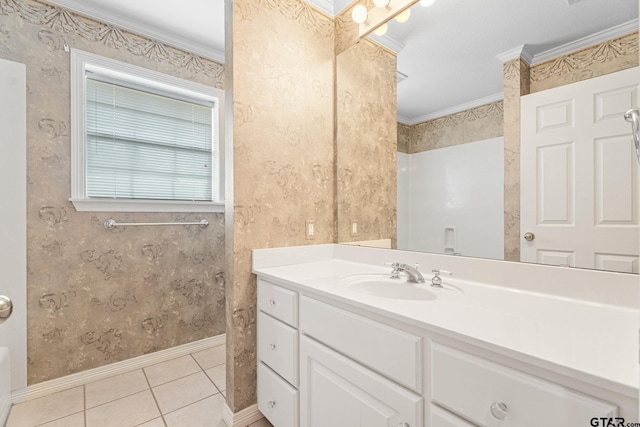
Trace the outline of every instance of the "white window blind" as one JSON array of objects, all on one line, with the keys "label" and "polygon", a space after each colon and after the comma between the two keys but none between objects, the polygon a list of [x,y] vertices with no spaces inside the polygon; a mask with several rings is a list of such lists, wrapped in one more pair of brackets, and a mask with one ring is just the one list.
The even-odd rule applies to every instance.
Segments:
[{"label": "white window blind", "polygon": [[113,82],[95,79],[89,74],[86,80],[86,101],[85,112],[86,134],[86,197],[91,198],[201,201],[217,201],[219,157],[216,118],[212,106],[203,101],[189,101],[180,96],[172,97],[120,85]]}]

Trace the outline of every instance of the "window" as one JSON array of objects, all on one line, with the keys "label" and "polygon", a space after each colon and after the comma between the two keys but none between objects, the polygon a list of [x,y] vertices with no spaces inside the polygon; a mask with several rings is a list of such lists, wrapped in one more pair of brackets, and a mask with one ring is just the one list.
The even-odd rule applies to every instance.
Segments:
[{"label": "window", "polygon": [[223,92],[214,88],[76,50],[72,50],[72,191],[71,200],[78,211],[223,212],[223,150],[221,145]]}]

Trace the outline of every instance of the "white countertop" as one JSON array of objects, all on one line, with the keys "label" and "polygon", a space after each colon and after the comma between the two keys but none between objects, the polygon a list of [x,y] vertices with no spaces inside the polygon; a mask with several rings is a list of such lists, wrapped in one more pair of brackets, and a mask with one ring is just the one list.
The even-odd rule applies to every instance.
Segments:
[{"label": "white countertop", "polygon": [[390,267],[332,258],[313,261],[310,257],[309,261],[290,265],[270,266],[266,263],[254,263],[254,273],[273,282],[326,297],[397,320],[458,339],[468,338],[486,344],[491,348],[505,349],[523,356],[530,362],[532,358],[565,370],[585,374],[595,383],[628,395],[637,394],[640,371],[638,361],[638,329],[640,322],[640,314],[637,309],[585,300],[469,281],[453,277],[443,277],[444,290],[429,287],[431,276],[425,275],[428,284],[415,285],[426,287],[438,296],[433,301],[400,300],[364,294],[348,287],[348,278],[361,274],[378,274],[382,277],[389,277]]}]

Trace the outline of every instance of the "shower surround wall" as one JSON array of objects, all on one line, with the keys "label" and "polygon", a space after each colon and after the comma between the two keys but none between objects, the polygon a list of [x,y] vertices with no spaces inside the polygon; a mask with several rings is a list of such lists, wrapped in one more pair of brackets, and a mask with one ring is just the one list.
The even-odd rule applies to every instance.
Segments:
[{"label": "shower surround wall", "polygon": [[[28,308],[28,383],[32,384],[212,336],[224,333],[224,218],[222,214],[119,213],[77,212],[69,201],[70,193],[70,60],[66,47],[75,48],[219,88],[223,87],[223,69],[221,65],[99,22],[82,18],[66,10],[43,3],[25,0],[0,0],[0,57],[27,64],[27,158]],[[192,221],[204,217],[210,221],[209,227],[128,227],[106,231],[101,223],[110,216],[119,221],[144,222]]]}]

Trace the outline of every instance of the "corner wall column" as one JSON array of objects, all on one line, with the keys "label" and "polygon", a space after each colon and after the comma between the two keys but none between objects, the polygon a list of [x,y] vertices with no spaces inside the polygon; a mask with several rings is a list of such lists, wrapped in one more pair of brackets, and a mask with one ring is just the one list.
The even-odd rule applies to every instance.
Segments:
[{"label": "corner wall column", "polygon": [[520,122],[521,118],[520,103],[521,96],[529,94],[530,90],[530,57],[523,46],[497,57],[503,62],[504,78],[504,230],[505,236],[504,259],[508,261],[520,261],[520,256]]}]

